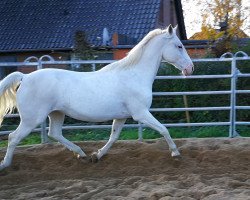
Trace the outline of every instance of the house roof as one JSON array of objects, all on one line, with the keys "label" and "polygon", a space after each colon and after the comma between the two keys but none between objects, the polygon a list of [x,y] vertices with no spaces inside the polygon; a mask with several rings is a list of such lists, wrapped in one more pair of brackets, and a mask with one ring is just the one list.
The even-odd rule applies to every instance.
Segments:
[{"label": "house roof", "polygon": [[117,33],[133,39],[137,42],[155,26],[160,6],[160,0],[124,0],[120,1],[114,0],[24,0],[20,1],[12,0],[0,0],[0,52],[27,51],[36,49],[40,50],[53,49],[72,49],[74,45],[74,35],[76,31],[84,31],[90,44],[97,46],[102,44],[102,40],[97,37],[102,38],[103,28],[108,28],[109,34]]}]

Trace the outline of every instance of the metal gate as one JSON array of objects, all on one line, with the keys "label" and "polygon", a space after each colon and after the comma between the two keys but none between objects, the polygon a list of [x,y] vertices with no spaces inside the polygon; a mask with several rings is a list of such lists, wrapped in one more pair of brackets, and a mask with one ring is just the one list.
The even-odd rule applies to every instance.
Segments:
[{"label": "metal gate", "polygon": [[[156,79],[160,80],[169,79],[218,79],[225,78],[231,80],[230,90],[206,91],[195,91],[189,92],[185,91],[167,92],[153,92],[153,96],[174,96],[185,95],[183,96],[192,95],[221,95],[225,94],[230,95],[230,105],[226,106],[208,107],[197,107],[175,108],[151,108],[150,111],[157,112],[201,111],[221,111],[226,110],[230,111],[229,121],[213,122],[207,122],[185,123],[173,123],[163,124],[167,127],[174,127],[197,126],[229,126],[229,137],[234,137],[238,135],[236,131],[236,125],[250,125],[250,121],[237,121],[236,118],[238,110],[250,110],[250,106],[241,106],[237,105],[236,98],[238,94],[250,94],[250,90],[237,90],[236,83],[238,79],[243,77],[248,78],[250,77],[250,73],[241,73],[237,67],[237,61],[244,60],[250,61],[250,57],[245,53],[241,51],[234,54],[230,53],[225,53],[219,58],[192,59],[194,63],[211,62],[227,62],[231,63],[231,73],[227,74],[213,75],[194,75],[186,77],[182,76],[156,76]],[[83,60],[59,61],[55,61],[51,56],[45,55],[39,58],[33,56],[28,58],[23,62],[4,62],[0,63],[0,67],[15,66],[28,66],[32,67],[36,66],[37,70],[41,69],[46,65],[73,65],[86,64],[91,65],[92,72],[96,70],[96,64],[107,64],[115,61],[113,60]],[[87,125],[83,126],[63,126],[63,129],[98,129],[111,128],[111,125]],[[41,131],[41,137],[43,143],[48,141],[47,132],[48,128],[44,122],[40,128],[35,129],[32,131]],[[129,127],[138,128],[138,134],[139,140],[143,140],[142,129],[144,125],[139,123],[137,124],[126,124],[125,127]],[[19,114],[10,114],[5,117],[19,117]],[[0,135],[8,134],[12,131],[1,131]]]}]

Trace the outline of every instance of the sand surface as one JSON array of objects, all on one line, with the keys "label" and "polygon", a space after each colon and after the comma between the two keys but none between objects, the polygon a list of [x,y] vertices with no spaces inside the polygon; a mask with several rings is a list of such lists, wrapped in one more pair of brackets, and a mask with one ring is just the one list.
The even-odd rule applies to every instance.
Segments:
[{"label": "sand surface", "polygon": [[[79,161],[72,153],[59,144],[50,144],[25,147],[19,147],[16,149],[13,163],[11,167],[0,172],[0,199],[22,199],[26,200],[33,199],[91,199],[95,200],[102,199],[133,199],[168,200],[172,199],[181,200],[201,199],[208,200],[245,200],[250,199],[250,138],[237,138],[233,139],[223,138],[217,139],[191,139],[175,140],[183,157],[179,160],[172,159],[166,143],[163,139],[143,142],[131,141],[121,141],[117,142],[103,159],[97,163],[92,163],[84,161]],[[104,145],[104,142],[82,142],[77,144],[81,146],[85,152],[89,154]],[[6,149],[0,149],[0,158],[2,158]]]}]

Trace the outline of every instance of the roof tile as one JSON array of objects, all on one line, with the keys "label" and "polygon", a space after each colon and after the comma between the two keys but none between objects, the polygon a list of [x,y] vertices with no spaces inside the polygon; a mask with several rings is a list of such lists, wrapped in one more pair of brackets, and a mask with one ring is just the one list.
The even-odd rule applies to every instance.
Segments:
[{"label": "roof tile", "polygon": [[25,0],[21,1],[11,0],[0,0],[0,51],[5,51],[29,49],[42,49],[65,48],[71,48],[74,43],[74,34],[78,29],[86,33],[89,43],[98,46],[103,42],[96,38],[102,36],[103,28],[108,28],[110,34],[116,33],[124,35],[130,38],[137,43],[155,24],[156,17],[160,6],[160,0],[145,0],[141,1],[129,0],[124,0],[120,1],[114,0],[45,0]]}]

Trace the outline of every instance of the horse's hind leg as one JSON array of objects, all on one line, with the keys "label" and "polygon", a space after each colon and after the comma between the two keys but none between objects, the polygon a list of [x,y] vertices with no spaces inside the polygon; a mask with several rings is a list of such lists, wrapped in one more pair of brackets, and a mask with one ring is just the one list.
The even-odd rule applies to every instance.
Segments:
[{"label": "horse's hind leg", "polygon": [[33,128],[36,128],[31,126],[27,125],[21,121],[21,122],[17,129],[13,132],[9,134],[9,137],[7,151],[3,161],[1,162],[0,166],[0,170],[1,170],[7,167],[11,164],[14,152],[14,151],[16,147],[22,139],[29,135]]},{"label": "horse's hind leg", "polygon": [[76,145],[65,138],[63,137],[62,132],[62,126],[64,121],[65,115],[62,113],[58,111],[55,111],[49,114],[50,124],[49,131],[48,135],[58,141],[62,144],[67,148],[72,151],[78,154],[78,157],[86,157],[86,155],[79,146]]}]

